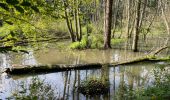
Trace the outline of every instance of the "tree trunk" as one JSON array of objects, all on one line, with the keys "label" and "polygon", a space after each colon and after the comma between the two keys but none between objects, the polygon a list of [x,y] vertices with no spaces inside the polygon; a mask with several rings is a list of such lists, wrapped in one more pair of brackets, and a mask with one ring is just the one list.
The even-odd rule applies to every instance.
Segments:
[{"label": "tree trunk", "polygon": [[[162,14],[164,21],[164,22],[166,26],[167,31],[167,35],[168,35],[164,45],[165,46],[169,45],[168,44],[168,42],[170,38],[169,35],[170,37],[170,28],[168,18],[167,14],[166,16],[164,9],[165,10],[169,8],[162,8],[165,7],[166,3],[167,4],[167,1],[164,1],[164,5],[162,0],[161,0],[161,8]],[[167,7],[168,7],[169,6],[167,6]]]},{"label": "tree trunk", "polygon": [[127,16],[126,14],[127,18],[126,16],[126,23],[127,21],[126,26],[126,37],[127,41],[129,38],[130,24],[130,0],[126,0],[127,4],[126,10]]},{"label": "tree trunk", "polygon": [[79,21],[78,19],[79,25],[79,39],[81,42],[82,36],[82,30],[81,19],[79,18],[78,17]]},{"label": "tree trunk", "polygon": [[114,13],[112,13],[113,15],[112,21],[113,19],[112,23],[113,22],[112,26],[113,24],[112,28],[113,26],[112,38],[115,38],[115,34],[117,26],[116,23],[117,25],[118,17],[118,12],[120,11],[118,11],[120,8],[121,1],[119,0],[114,0],[114,5],[113,3],[114,8],[113,9]]},{"label": "tree trunk", "polygon": [[76,41],[79,41],[78,26],[78,14],[77,9],[78,9],[77,5],[78,5],[76,0],[72,1],[74,2],[74,7],[73,5],[74,9],[73,7],[74,11],[73,13],[74,15],[74,23],[76,36]]},{"label": "tree trunk", "polygon": [[75,42],[75,37],[73,32],[71,20],[70,22],[69,17],[67,11],[67,5],[65,0],[64,2],[64,8],[65,18],[67,25],[70,35],[71,41],[74,42]]},{"label": "tree trunk", "polygon": [[104,18],[104,49],[112,48],[111,47],[111,30],[112,16],[112,8],[113,0],[105,0],[105,6],[104,13],[105,11],[104,15],[105,13]]},{"label": "tree trunk", "polygon": [[135,26],[133,39],[132,50],[135,52],[139,51],[138,50],[138,43],[139,39],[140,27],[139,28],[140,24],[139,26],[140,22],[140,14],[141,2],[142,1],[138,0],[137,4],[136,17]]},{"label": "tree trunk", "polygon": [[125,36],[126,40],[125,45],[125,49],[128,49],[128,43],[129,45],[128,41],[129,42],[130,35],[129,37],[130,29],[130,3],[131,1],[130,0],[126,0],[126,28],[125,26],[126,32],[125,30],[126,34]]}]

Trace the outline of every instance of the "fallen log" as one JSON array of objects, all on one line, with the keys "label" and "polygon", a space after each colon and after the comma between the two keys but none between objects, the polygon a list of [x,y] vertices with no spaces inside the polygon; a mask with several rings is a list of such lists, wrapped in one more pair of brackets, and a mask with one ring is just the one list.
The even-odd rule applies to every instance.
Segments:
[{"label": "fallen log", "polygon": [[[89,64],[85,64],[69,65],[63,64],[49,65],[51,64],[43,65],[16,65],[11,68],[6,68],[4,72],[5,72],[9,74],[19,74],[17,75],[21,74],[38,73],[43,73],[56,72],[63,71],[78,70],[89,69],[93,69],[102,68],[103,65],[107,65],[105,64],[97,63],[93,63]],[[117,67],[119,65],[125,65],[132,64],[145,61],[155,62],[158,61],[170,61],[170,60],[169,56],[168,58],[154,58],[146,56],[147,57],[140,58],[134,59],[136,60],[131,60],[122,62],[114,63],[106,64],[108,65],[110,65],[112,67]]]},{"label": "fallen log", "polygon": [[64,71],[83,69],[88,69],[97,68],[101,68],[102,66],[102,64],[98,63],[94,63],[90,64],[85,64],[69,65],[60,64],[52,65],[49,64],[45,65],[19,65],[19,67],[17,66],[16,65],[11,68],[6,68],[4,72],[8,73],[9,74],[23,74],[36,73],[40,73],[55,72]]},{"label": "fallen log", "polygon": [[114,63],[109,64],[113,66],[123,65],[134,64],[135,63],[147,61],[152,62],[165,61],[169,61],[170,59],[169,57],[165,58],[158,58],[146,56],[146,57],[137,58],[132,60],[120,62]]}]

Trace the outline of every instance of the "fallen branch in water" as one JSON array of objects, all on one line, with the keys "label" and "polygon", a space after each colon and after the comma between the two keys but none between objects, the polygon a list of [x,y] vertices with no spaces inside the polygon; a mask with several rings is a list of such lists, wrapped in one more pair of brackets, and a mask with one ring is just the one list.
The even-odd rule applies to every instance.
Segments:
[{"label": "fallen branch in water", "polygon": [[168,48],[168,46],[164,46],[150,53],[149,55],[154,56],[161,52],[163,50]]},{"label": "fallen branch in water", "polygon": [[148,61],[152,62],[163,61],[169,61],[170,60],[169,56],[168,58],[158,58],[146,56],[145,57],[137,58],[132,60],[121,62],[116,63],[112,63],[110,64],[114,66],[123,65],[132,64],[140,62]]},{"label": "fallen branch in water", "polygon": [[166,58],[156,58],[156,55],[162,51],[163,50],[168,48],[168,46],[164,46],[154,51],[149,54],[148,54],[145,56],[141,57],[131,60],[122,62],[114,63],[110,64],[114,66],[121,65],[131,64],[144,61],[155,61],[153,62],[158,61],[165,61],[170,60],[170,57]]}]

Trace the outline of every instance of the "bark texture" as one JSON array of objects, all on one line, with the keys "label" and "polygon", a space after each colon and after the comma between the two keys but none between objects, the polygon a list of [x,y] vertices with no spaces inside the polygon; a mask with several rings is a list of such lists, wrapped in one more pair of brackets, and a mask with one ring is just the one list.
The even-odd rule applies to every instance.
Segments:
[{"label": "bark texture", "polygon": [[113,0],[105,0],[105,6],[104,13],[105,11],[104,15],[105,13],[104,18],[104,49],[112,48],[111,47],[111,30],[112,16],[112,8]]}]

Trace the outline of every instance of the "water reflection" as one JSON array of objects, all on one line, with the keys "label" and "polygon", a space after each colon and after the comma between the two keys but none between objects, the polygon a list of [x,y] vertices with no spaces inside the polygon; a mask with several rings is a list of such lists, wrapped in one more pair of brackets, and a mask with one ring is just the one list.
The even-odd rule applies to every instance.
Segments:
[{"label": "water reflection", "polygon": [[74,51],[60,51],[56,50],[42,51],[44,50],[36,52],[35,53],[35,57],[37,61],[38,62],[44,64],[75,64],[77,60],[75,59],[79,59],[78,63],[109,63],[121,61],[123,60],[124,61],[137,57],[144,55],[144,54],[139,52],[137,53],[132,52],[124,50],[96,50]]},{"label": "water reflection", "polygon": [[29,54],[23,54],[22,57],[22,62],[21,60],[22,65],[36,65],[38,63],[35,58],[34,55],[33,51],[30,51]]},{"label": "water reflection", "polygon": [[[108,67],[106,64],[102,69],[84,70],[77,70],[62,72],[38,75],[39,80],[41,80],[44,84],[50,86],[53,90],[54,88],[54,92],[53,96],[60,99],[67,100],[103,100],[111,100],[115,99],[115,100],[119,99],[120,100],[125,97],[128,93],[128,91],[135,89],[137,87],[146,86],[150,84],[152,79],[150,76],[150,72],[155,66],[154,64],[140,63],[142,64],[124,66],[114,67]],[[127,51],[118,51],[114,50],[102,51],[97,50],[75,51],[66,51],[50,50],[46,52],[45,51],[31,52],[28,54],[1,54],[0,57],[0,62],[1,70],[6,67],[10,67],[14,64],[26,64],[24,65],[33,64],[71,64],[90,63],[94,63],[98,62],[103,63],[107,63],[127,60],[144,55],[141,53],[134,53]],[[33,76],[12,76],[12,78],[9,77],[5,75],[1,75],[0,78],[0,99],[4,99],[8,97],[14,97],[13,93],[17,93],[17,94],[24,93],[20,90],[24,87],[27,91],[26,94],[28,94],[29,93],[30,85],[32,81]],[[82,81],[87,80],[92,77],[95,77],[105,81],[109,81],[110,87],[108,94],[94,97],[90,97],[82,95],[82,94],[77,92],[77,88],[80,84]],[[20,91],[19,93],[16,92]]]},{"label": "water reflection", "polygon": [[[151,78],[149,78],[150,74],[149,72],[153,69],[155,65],[153,64],[137,64],[139,65],[134,65],[115,67],[110,67],[106,66],[101,69],[89,70],[77,70],[62,72],[46,74],[42,75],[38,75],[38,78],[53,89],[54,89],[54,96],[61,99],[66,100],[100,100],[98,99],[105,100],[114,100],[112,99],[118,100],[116,99],[121,100],[127,93],[127,91],[132,90],[136,88],[137,87],[144,86],[150,84]],[[78,93],[76,89],[80,85],[81,81],[87,80],[87,79],[92,77],[96,77],[101,79],[105,81],[108,80],[110,85],[110,89],[108,94],[100,96],[92,97],[85,96],[80,93]],[[29,84],[32,83],[32,77],[34,76],[14,76],[9,79],[4,78],[6,77],[1,76],[0,81],[0,86],[1,84],[0,91],[1,89],[0,95],[0,99],[4,99],[12,95],[12,93],[15,93],[16,91],[21,89],[21,84],[22,82],[26,85],[24,85],[27,90],[29,89]],[[128,90],[127,89],[128,86]]]},{"label": "water reflection", "polygon": [[14,65],[34,65],[38,64],[37,60],[35,58],[33,51],[30,51],[29,54],[22,54],[24,53],[20,54],[12,53],[0,54],[0,67],[1,71],[0,69],[1,73],[4,68],[8,68]]},{"label": "water reflection", "polygon": [[38,51],[34,51],[36,52],[30,51],[29,54],[27,54],[22,53],[20,54],[16,53],[0,54],[0,65],[1,71],[3,68],[10,67],[13,65],[28,65],[45,64],[76,64],[93,63],[111,63],[120,61],[124,61],[140,56],[145,54],[141,53],[137,53],[129,52],[122,50],[105,50],[107,51],[101,50],[94,50],[76,51],[65,51],[53,50],[45,51],[42,50]]},{"label": "water reflection", "polygon": [[6,68],[11,66],[11,65],[10,62],[11,64],[10,55],[9,54],[0,54],[0,68]]}]

